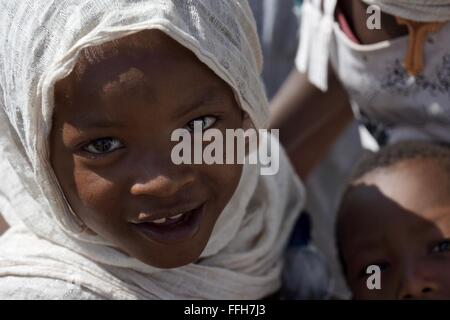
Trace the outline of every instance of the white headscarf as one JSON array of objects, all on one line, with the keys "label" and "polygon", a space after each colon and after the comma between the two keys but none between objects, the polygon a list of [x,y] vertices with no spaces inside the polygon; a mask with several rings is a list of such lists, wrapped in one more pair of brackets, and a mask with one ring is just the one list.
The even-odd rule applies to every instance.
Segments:
[{"label": "white headscarf", "polygon": [[54,84],[69,74],[76,62],[80,50],[132,34],[145,29],[159,29],[192,51],[204,63],[233,88],[240,106],[248,113],[256,128],[266,127],[268,115],[267,101],[259,77],[262,67],[262,59],[254,21],[248,3],[243,0],[132,0],[50,0],[32,1],[0,1],[0,116],[0,210],[12,228],[0,242],[0,276],[11,275],[52,278],[76,283],[106,298],[208,298],[221,299],[246,298],[257,299],[272,293],[278,288],[283,247],[304,201],[303,187],[296,177],[282,152],[280,162],[280,173],[275,176],[259,176],[259,167],[245,164],[238,188],[219,218],[207,246],[198,262],[168,271],[154,268],[122,253],[102,238],[86,234],[82,222],[75,217],[66,201],[50,164],[48,139],[51,129]]},{"label": "white headscarf", "polygon": [[[300,13],[301,15],[301,28],[299,48],[296,60],[296,65],[300,72],[307,73],[310,82],[323,91],[327,91],[328,87],[328,73],[329,53],[333,30],[334,20],[334,14],[337,0],[304,0]],[[423,22],[439,22],[450,21],[450,0],[360,0],[367,4],[379,6],[381,10],[389,14],[405,19]]]}]

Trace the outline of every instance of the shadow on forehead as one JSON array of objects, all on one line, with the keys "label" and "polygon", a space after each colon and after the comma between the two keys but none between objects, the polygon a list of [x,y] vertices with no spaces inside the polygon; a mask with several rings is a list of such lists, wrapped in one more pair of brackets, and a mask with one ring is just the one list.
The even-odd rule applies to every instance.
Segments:
[{"label": "shadow on forehead", "polygon": [[156,29],[145,30],[114,40],[99,45],[86,48],[81,51],[77,62],[74,68],[73,74],[76,80],[82,80],[89,67],[105,61],[119,57],[132,60],[141,59],[151,53],[163,56],[169,56],[177,58],[196,57],[193,53],[175,40],[161,31]]},{"label": "shadow on forehead", "polygon": [[[335,233],[338,256],[343,273],[348,274],[348,260],[358,258],[360,254],[365,253],[385,251],[401,243],[411,244],[420,242],[425,249],[431,240],[444,238],[444,234],[437,222],[425,218],[405,208],[395,201],[384,194],[377,186],[362,183],[349,187],[338,210]],[[388,238],[392,241],[396,239],[396,243],[386,243]]]},{"label": "shadow on forehead", "polygon": [[419,215],[415,212],[403,206],[394,199],[385,194],[378,186],[370,183],[361,182],[348,188],[339,209],[338,220],[347,218],[345,214],[352,214],[352,219],[347,220],[349,223],[358,222],[359,218],[362,221],[369,222],[370,218],[383,224],[389,223],[390,218],[393,222],[396,217],[409,218],[413,221],[418,222],[424,222],[431,226],[435,223]]},{"label": "shadow on forehead", "polygon": [[55,87],[55,97],[57,105],[62,103],[69,105],[74,103],[73,98],[86,91],[89,95],[96,94],[104,89],[103,87],[111,81],[115,80],[122,75],[125,77],[129,76],[142,82],[144,75],[141,71],[135,69],[130,71],[134,65],[142,65],[142,62],[151,57],[154,59],[165,59],[170,58],[179,61],[185,61],[186,59],[199,61],[195,55],[189,50],[160,30],[153,29],[151,30],[145,30],[114,40],[99,45],[86,48],[81,50],[76,64],[72,72],[65,78],[58,81]]}]

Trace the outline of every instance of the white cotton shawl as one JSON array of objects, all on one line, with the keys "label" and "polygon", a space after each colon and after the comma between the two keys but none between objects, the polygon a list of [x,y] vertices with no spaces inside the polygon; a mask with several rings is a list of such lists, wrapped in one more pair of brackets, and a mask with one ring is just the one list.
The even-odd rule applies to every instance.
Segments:
[{"label": "white cotton shawl", "polygon": [[66,201],[49,162],[48,136],[51,130],[54,84],[71,72],[80,50],[122,37],[146,29],[159,29],[192,51],[204,63],[232,87],[242,109],[248,113],[256,128],[265,128],[268,118],[268,106],[260,79],[262,60],[255,24],[248,3],[243,0],[49,0],[43,1],[11,0],[0,0],[0,126],[0,211],[12,227],[0,240],[0,277],[12,276],[55,279],[78,285],[106,299],[260,299],[279,289],[283,250],[296,218],[304,205],[304,189],[281,150],[280,171],[276,176],[259,176],[259,166],[245,164],[238,188],[220,216],[206,248],[197,262],[178,268],[167,270],[154,268],[122,253],[104,239],[86,234],[83,223],[77,219]]},{"label": "white cotton shawl", "polygon": [[[334,14],[337,0],[304,0],[300,13],[301,19],[301,27],[299,48],[296,59],[296,65],[299,71],[307,74],[309,81],[323,91],[328,91],[328,76],[329,54],[333,31],[334,19]],[[360,0],[369,5],[377,5],[383,12],[406,19],[423,22],[441,22],[450,21],[450,0]]]}]

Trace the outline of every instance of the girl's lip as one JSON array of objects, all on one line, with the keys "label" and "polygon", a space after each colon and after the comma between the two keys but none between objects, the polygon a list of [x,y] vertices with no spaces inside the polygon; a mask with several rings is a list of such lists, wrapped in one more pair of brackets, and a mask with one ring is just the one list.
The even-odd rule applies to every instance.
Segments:
[{"label": "girl's lip", "polygon": [[204,204],[204,202],[198,202],[194,204],[184,206],[180,206],[175,209],[163,210],[153,210],[149,212],[144,211],[139,214],[137,218],[130,221],[129,222],[136,224],[144,223],[148,223],[159,220],[163,218],[170,218],[178,215],[181,213],[186,213],[192,211],[196,209]]},{"label": "girl's lip", "polygon": [[200,228],[200,224],[204,209],[204,203],[198,207],[186,213],[179,221],[157,224],[150,222],[132,223],[132,226],[140,233],[154,241],[166,244],[175,244],[194,237]]}]

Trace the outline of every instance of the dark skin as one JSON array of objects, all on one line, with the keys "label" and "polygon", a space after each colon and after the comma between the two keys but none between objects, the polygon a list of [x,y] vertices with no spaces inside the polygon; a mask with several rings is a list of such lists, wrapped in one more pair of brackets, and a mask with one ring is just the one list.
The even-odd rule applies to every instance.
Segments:
[{"label": "dark skin", "polygon": [[[348,99],[347,93],[330,67],[329,74],[328,91],[323,92],[310,83],[306,76],[295,68],[271,103],[271,127],[280,129],[280,141],[286,149],[291,160],[297,172],[302,178],[306,178],[326,154],[339,135],[353,119],[353,115]],[[368,16],[366,12],[368,6],[359,0],[346,0],[338,2],[340,7],[345,15],[353,31],[362,44],[371,44],[407,35],[407,28],[397,23],[395,17],[385,13],[381,13],[381,29],[368,30],[366,23]]]},{"label": "dark skin", "polygon": [[[203,129],[216,128],[224,132],[226,128],[242,128],[246,117],[238,105],[231,88],[211,70],[197,59],[194,54],[158,30],[141,32],[101,46],[90,53],[86,53],[69,76],[59,82],[55,89],[55,111],[51,139],[51,163],[70,205],[91,233],[97,234],[113,243],[117,248],[149,265],[161,268],[174,268],[194,262],[206,246],[218,217],[231,198],[239,182],[242,169],[242,165],[175,165],[171,160],[171,151],[176,142],[170,142],[171,133],[178,128],[192,129],[194,120],[203,122]],[[156,241],[136,231],[132,224],[141,216],[150,215],[154,212],[174,212],[192,204],[203,206],[204,211],[198,231],[193,236],[176,243]]]},{"label": "dark skin", "polygon": [[[355,182],[345,195],[338,217],[338,238],[347,281],[355,299],[450,299],[450,277],[448,271],[450,267],[450,204],[448,174],[436,160],[416,159],[418,160],[406,160],[392,166],[370,172]],[[366,270],[369,265],[378,265],[381,270],[381,290],[368,290],[366,283],[368,276]]]},{"label": "dark skin", "polygon": [[325,155],[336,138],[351,121],[353,116],[346,92],[330,69],[330,86],[328,91],[324,93],[311,84],[305,75],[294,69],[280,90],[271,102],[271,121],[270,126],[280,130],[280,142],[284,147],[297,173],[301,178],[306,179],[310,173]]},{"label": "dark skin", "polygon": [[368,5],[359,0],[354,0],[350,1],[346,0],[338,2],[341,8],[357,38],[361,41],[362,44],[371,44],[404,36],[408,34],[407,28],[403,25],[398,24],[394,16],[381,12],[381,29],[367,29],[367,17],[368,19],[367,11]]}]

